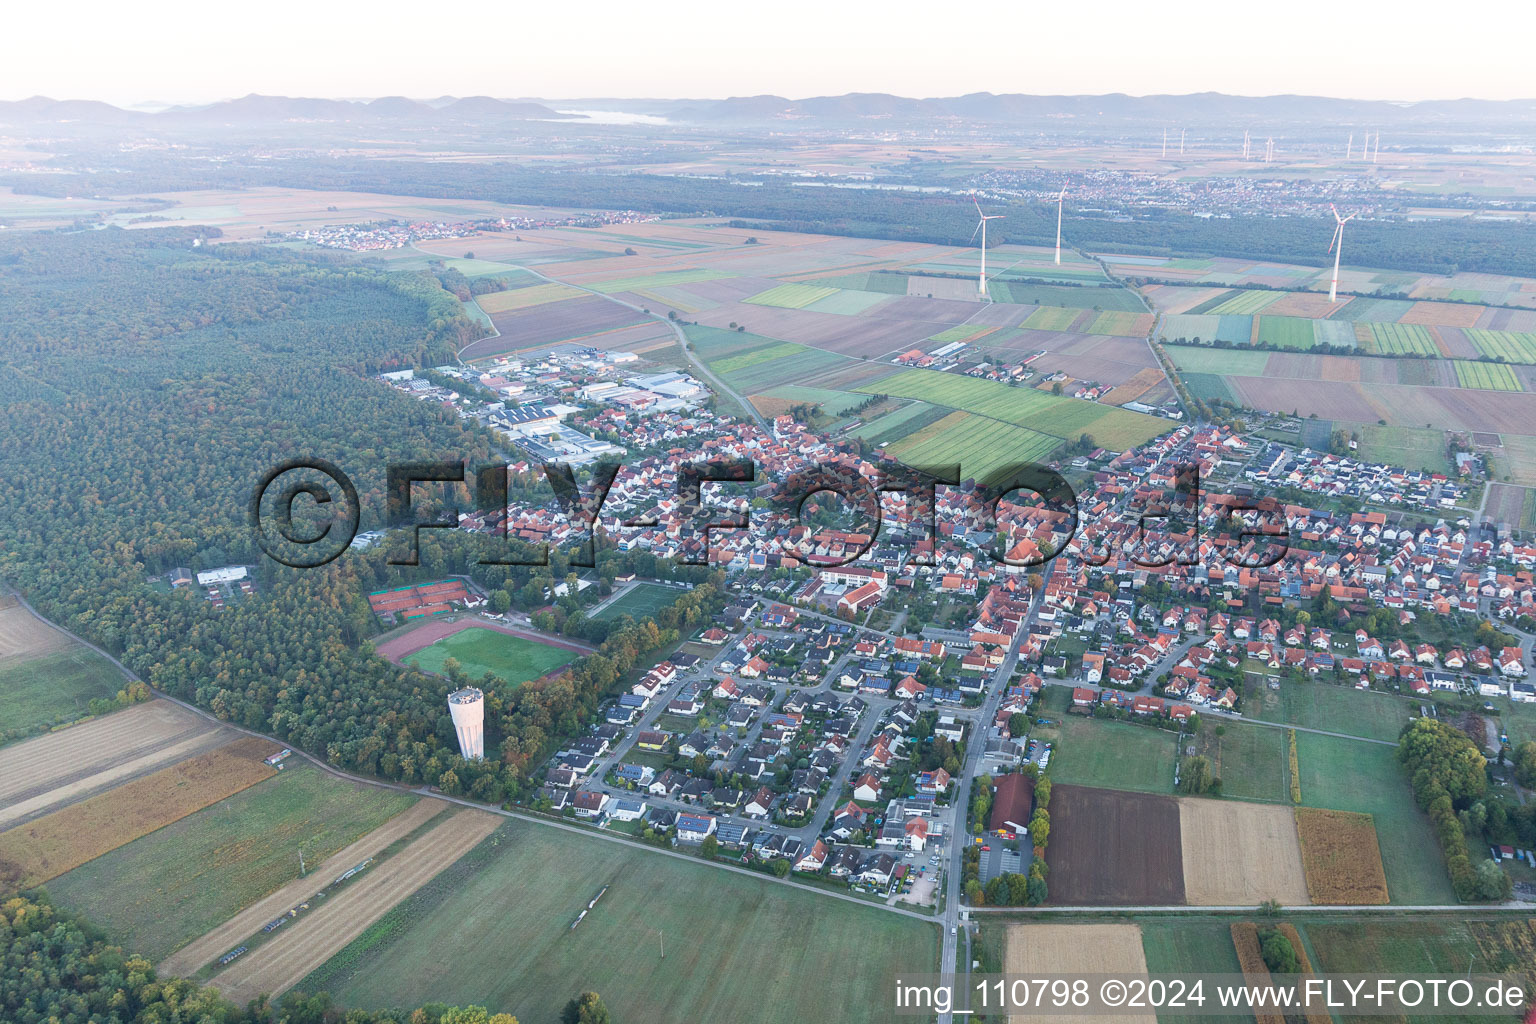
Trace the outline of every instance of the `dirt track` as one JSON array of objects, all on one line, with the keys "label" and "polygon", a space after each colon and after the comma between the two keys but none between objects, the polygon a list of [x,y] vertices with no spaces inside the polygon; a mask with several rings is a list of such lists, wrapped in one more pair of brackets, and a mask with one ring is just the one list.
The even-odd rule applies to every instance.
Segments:
[{"label": "dirt track", "polygon": [[1185,798],[1179,800],[1184,884],[1188,904],[1199,906],[1253,906],[1271,898],[1289,907],[1310,904],[1301,858],[1301,852],[1292,807],[1207,799]]},{"label": "dirt track", "polygon": [[348,885],[322,906],[301,918],[215,976],[211,983],[227,998],[241,1005],[263,992],[278,996],[342,949],[389,910],[475,846],[503,822],[500,817],[480,811],[460,811]]},{"label": "dirt track", "polygon": [[375,855],[448,807],[443,801],[427,798],[420,801],[327,859],[303,878],[298,878],[241,911],[224,923],[192,941],[162,961],[158,968],[162,974],[187,977],[258,932],[262,926],[313,894],[334,878],[369,857]]},{"label": "dirt track", "polygon": [[[167,701],[155,700],[0,749],[0,806],[7,807],[146,757],[143,770],[169,763],[187,753],[175,753],[170,749],[196,737],[206,737],[208,748],[230,739],[229,735],[206,720]],[[122,776],[109,781],[124,781]]]}]

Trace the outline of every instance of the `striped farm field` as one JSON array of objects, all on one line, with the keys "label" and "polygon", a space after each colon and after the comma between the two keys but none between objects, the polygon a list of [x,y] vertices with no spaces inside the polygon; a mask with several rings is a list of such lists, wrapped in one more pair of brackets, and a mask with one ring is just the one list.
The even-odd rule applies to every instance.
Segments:
[{"label": "striped farm field", "polygon": [[914,401],[908,405],[873,419],[854,430],[853,435],[873,444],[892,443],[941,419],[951,412],[947,408],[931,406],[925,403]]},{"label": "striped farm field", "polygon": [[984,479],[994,469],[1017,463],[1041,461],[1049,457],[1062,443],[1061,439],[1025,428],[966,412],[957,411],[891,445],[885,451],[904,462],[914,466],[960,465],[962,478]]},{"label": "striped farm field", "polygon": [[1481,354],[1496,358],[1502,358],[1509,362],[1536,363],[1536,333],[1478,329],[1468,329],[1464,332]]},{"label": "striped farm field", "polygon": [[839,289],[800,284],[782,284],[751,296],[741,301],[753,304],[797,309],[804,308],[817,301],[836,294]]},{"label": "striped farm field", "polygon": [[757,347],[745,352],[710,361],[710,368],[717,373],[727,374],[785,356],[796,355],[810,350],[803,346],[787,342]]},{"label": "striped farm field", "polygon": [[1094,335],[1104,335],[1126,337],[1143,337],[1148,333],[1155,319],[1152,314],[1139,314],[1131,312],[1114,311],[1100,313],[1089,326],[1086,333]]},{"label": "striped farm field", "polygon": [[1424,326],[1407,324],[1374,322],[1362,325],[1369,334],[1361,338],[1369,352],[1384,355],[1406,355],[1411,354],[1437,356],[1441,353],[1433,338]]},{"label": "striped farm field", "polygon": [[592,283],[586,286],[596,291],[609,294],[646,288],[652,288],[709,281],[731,276],[723,271],[699,268],[693,269],[669,271],[624,277]]},{"label": "striped farm field", "polygon": [[585,294],[580,290],[565,284],[551,283],[542,283],[527,287],[485,294],[478,297],[476,301],[486,313],[501,313],[575,297]]},{"label": "striped farm field", "polygon": [[1220,315],[1238,315],[1258,313],[1266,307],[1280,299],[1284,293],[1259,290],[1239,291],[1232,297],[1212,308],[1200,311]]},{"label": "striped farm field", "polygon": [[1457,380],[1461,387],[1485,390],[1518,392],[1524,390],[1511,367],[1503,364],[1461,360],[1455,360],[1454,364]]},{"label": "striped farm field", "polygon": [[1067,331],[1082,310],[1049,306],[1042,306],[1029,316],[1021,326],[1033,330]]},{"label": "striped farm field", "polygon": [[1076,438],[1086,432],[1107,449],[1120,450],[1138,445],[1172,428],[1166,420],[1109,406],[1056,396],[1037,389],[1014,387],[994,381],[914,368],[862,387],[859,391],[911,398],[972,413],[1061,438]]},{"label": "striped farm field", "polygon": [[946,329],[932,336],[929,340],[942,344],[946,344],[961,341],[970,341],[996,331],[997,327],[987,327],[971,324],[960,324]]}]

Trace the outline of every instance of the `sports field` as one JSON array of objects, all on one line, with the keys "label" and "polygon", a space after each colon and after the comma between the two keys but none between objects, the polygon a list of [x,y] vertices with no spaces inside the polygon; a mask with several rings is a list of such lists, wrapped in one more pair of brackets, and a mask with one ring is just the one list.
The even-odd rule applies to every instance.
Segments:
[{"label": "sports field", "polygon": [[124,944],[157,961],[187,941],[220,924],[243,907],[298,876],[300,850],[311,870],[333,853],[413,804],[417,798],[400,792],[347,782],[293,757],[284,772],[84,864],[50,882],[47,889],[59,904],[86,914]]},{"label": "sports field", "polygon": [[[584,990],[596,990],[632,1024],[687,1020],[795,1024],[816,1020],[867,1022],[887,1020],[886,988],[891,971],[936,971],[938,934],[934,925],[852,905],[767,879],[735,875],[642,850],[525,824],[509,824],[398,906],[296,987],[307,991],[330,990],[343,1006],[387,1007],[433,1001],[487,1006],[527,1021],[555,1020],[566,1002]],[[604,885],[610,887],[578,927],[570,925]],[[772,971],[762,968],[768,950],[775,960]]]},{"label": "sports field", "polygon": [[1373,815],[1390,894],[1393,904],[1448,904],[1456,902],[1447,877],[1444,861],[1427,817],[1414,806],[1410,785],[1396,763],[1394,746],[1304,732],[1297,733],[1302,805],[1351,811]]},{"label": "sports field", "polygon": [[638,619],[651,617],[660,610],[673,604],[685,591],[664,585],[643,582],[637,584],[591,617],[603,621],[616,619],[626,614]]},{"label": "sports field", "polygon": [[470,679],[478,679],[488,672],[514,684],[525,682],[542,676],[554,669],[576,660],[577,653],[483,627],[474,626],[445,637],[404,659],[406,663],[424,671],[441,674],[448,657],[456,659]]}]

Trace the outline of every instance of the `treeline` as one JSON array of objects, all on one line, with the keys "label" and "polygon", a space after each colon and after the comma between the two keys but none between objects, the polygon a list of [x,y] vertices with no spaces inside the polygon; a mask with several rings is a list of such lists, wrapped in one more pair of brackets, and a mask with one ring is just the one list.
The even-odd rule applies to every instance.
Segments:
[{"label": "treeline", "polygon": [[[15,1024],[269,1024],[517,1024],[516,1017],[478,1007],[454,1007],[433,1003],[414,1009],[340,1010],[326,994],[287,993],[274,1006],[263,996],[240,1008],[212,989],[188,980],[158,977],[150,961],[111,944],[97,928],[52,906],[43,894],[30,897],[15,897],[0,903],[0,1019]],[[568,1024],[609,1024],[609,1016],[596,993],[586,993],[568,1005],[561,1019]]]},{"label": "treeline", "polygon": [[[176,164],[157,154],[113,154],[114,170],[51,175],[33,173],[0,175],[0,183],[21,192],[54,196],[269,186],[393,193],[440,198],[465,198],[582,209],[632,209],[678,214],[710,214],[731,218],[747,229],[778,229],[956,245],[967,244],[976,220],[968,197],[870,189],[803,188],[771,178],[699,179],[632,173],[549,171],[499,163],[450,164],[406,161],[298,159],[277,163],[231,160],[222,163]],[[1177,211],[1138,209],[1132,214],[1070,211],[1066,237],[1073,246],[1155,255],[1215,255],[1323,266],[1334,225],[1330,217],[1275,217],[1264,215],[1201,218]],[[1460,218],[1428,221],[1356,220],[1351,227],[1351,257],[1359,265],[1432,273],[1475,272],[1536,276],[1536,225]],[[993,199],[987,210],[1008,217],[991,233],[996,243],[1054,244],[1055,218],[1047,204]]]},{"label": "treeline", "polygon": [[1440,719],[1419,717],[1406,724],[1400,736],[1397,759],[1410,778],[1416,802],[1428,814],[1443,851],[1452,885],[1458,899],[1465,901],[1507,901],[1511,892],[1511,881],[1493,860],[1482,857],[1474,868],[1463,820],[1455,813],[1479,805],[1487,787],[1486,761],[1467,735]]}]

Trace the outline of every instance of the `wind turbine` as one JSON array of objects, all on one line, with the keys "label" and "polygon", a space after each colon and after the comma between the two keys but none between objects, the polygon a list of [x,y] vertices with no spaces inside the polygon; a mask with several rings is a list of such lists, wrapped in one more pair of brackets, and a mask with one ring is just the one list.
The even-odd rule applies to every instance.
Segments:
[{"label": "wind turbine", "polygon": [[1353,151],[1353,133],[1351,133],[1348,138],[1346,160],[1351,160]]},{"label": "wind turbine", "polygon": [[1336,207],[1330,204],[1330,208],[1336,220],[1336,230],[1328,250],[1335,255],[1335,262],[1330,290],[1330,303],[1336,301],[1344,227],[1347,222],[1358,214],[1353,213],[1347,217],[1340,217]]},{"label": "wind turbine", "polygon": [[977,233],[979,230],[981,240],[980,267],[978,278],[978,293],[984,300],[987,296],[985,272],[986,230],[987,221],[994,219],[1003,219],[1005,215],[984,215],[981,211],[974,193],[972,193],[973,204],[976,208],[979,219],[977,228],[973,230],[972,241],[976,238]]},{"label": "wind turbine", "polygon": [[1062,205],[1067,187],[1064,185],[1058,197],[1058,218],[1055,253],[1055,264],[1060,266],[1061,260],[1061,243],[1062,221]]}]

